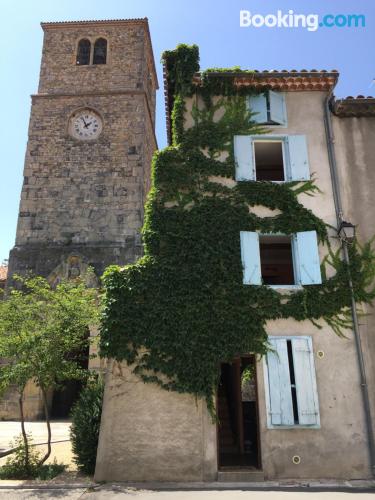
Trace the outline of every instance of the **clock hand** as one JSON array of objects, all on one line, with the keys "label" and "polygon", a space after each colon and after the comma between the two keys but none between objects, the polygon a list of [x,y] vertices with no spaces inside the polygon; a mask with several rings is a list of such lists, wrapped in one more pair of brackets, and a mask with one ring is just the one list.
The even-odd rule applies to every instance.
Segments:
[{"label": "clock hand", "polygon": [[83,117],[80,118],[83,120],[85,128],[87,128],[87,125]]}]

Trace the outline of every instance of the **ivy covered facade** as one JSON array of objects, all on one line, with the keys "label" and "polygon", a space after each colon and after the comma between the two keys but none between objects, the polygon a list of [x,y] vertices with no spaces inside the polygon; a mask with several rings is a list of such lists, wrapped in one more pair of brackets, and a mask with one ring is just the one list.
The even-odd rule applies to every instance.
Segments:
[{"label": "ivy covered facade", "polygon": [[[108,371],[96,476],[98,480],[200,480],[302,477],[364,478],[369,471],[364,415],[359,415],[360,399],[354,341],[351,331],[351,305],[353,296],[359,307],[373,300],[374,257],[370,244],[348,246],[350,261],[343,261],[336,229],[337,225],[324,123],[324,102],[337,81],[337,74],[324,72],[271,74],[242,71],[238,68],[200,71],[198,47],[182,45],[163,54],[166,78],[166,97],[170,146],[155,153],[152,165],[152,185],[146,204],[143,232],[144,256],[132,266],[108,268],[104,275],[105,307],[101,333],[101,354],[113,360]],[[118,451],[109,452],[112,435],[122,435]]]}]

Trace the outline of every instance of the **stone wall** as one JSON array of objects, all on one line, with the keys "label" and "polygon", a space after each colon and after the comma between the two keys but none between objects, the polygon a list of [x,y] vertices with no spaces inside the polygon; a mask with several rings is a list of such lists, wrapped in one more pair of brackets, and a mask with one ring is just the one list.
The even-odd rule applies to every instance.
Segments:
[{"label": "stone wall", "polygon": [[[86,94],[90,92],[114,92],[126,89],[143,89],[152,97],[157,86],[151,43],[149,38],[147,20],[140,20],[70,23],[43,23],[44,38],[38,94],[59,94],[63,93],[74,94]],[[83,38],[89,39],[92,45],[100,37],[107,39],[107,65],[92,65],[76,66],[77,43]],[[151,85],[147,88],[144,81],[150,77]],[[150,102],[150,109],[154,109],[154,103]]]},{"label": "stone wall", "polygon": [[[135,261],[142,253],[140,231],[143,221],[143,207],[150,185],[150,167],[152,154],[156,147],[154,129],[156,78],[147,20],[128,21],[48,23],[42,24],[45,33],[38,95],[33,96],[16,240],[16,244],[10,255],[9,276],[16,272],[23,273],[29,270],[46,277],[70,255],[77,255],[94,268],[99,276],[109,264],[125,264]],[[103,120],[103,131],[97,140],[84,142],[72,138],[68,132],[68,121],[74,111],[86,107],[96,110]],[[80,39],[87,38],[94,42],[99,36],[108,40],[107,65],[76,66],[77,43]]]},{"label": "stone wall", "polygon": [[[16,240],[16,245],[11,254],[10,265],[10,274],[28,269],[47,276],[59,260],[58,254],[77,252],[86,256],[100,274],[109,263],[123,264],[134,261],[142,253],[139,232],[143,218],[143,204],[150,182],[150,156],[155,147],[143,95],[122,94],[115,96],[68,97],[48,98],[34,97],[30,123],[30,132],[27,150]],[[78,142],[67,133],[67,121],[72,112],[83,105],[96,109],[103,116],[104,128],[99,140],[92,142]]]},{"label": "stone wall", "polygon": [[[8,286],[12,285],[12,275],[30,272],[46,277],[53,283],[60,277],[69,278],[83,273],[89,265],[93,267],[98,278],[110,264],[124,265],[136,261],[142,254],[140,230],[143,223],[144,204],[150,185],[150,170],[152,153],[157,148],[154,130],[157,81],[147,21],[141,20],[44,23],[44,41],[38,94],[33,96],[15,247],[10,252]],[[79,141],[70,136],[68,129],[69,120],[74,112],[83,108],[95,109],[103,121],[102,134],[94,141]],[[75,64],[79,39],[88,38],[93,43],[102,36],[108,43],[107,64],[82,66]],[[19,418],[13,404],[15,395],[10,392],[4,400],[0,418]],[[28,418],[38,418],[41,412],[31,402],[35,400],[33,390],[26,390],[26,406],[30,402]],[[89,367],[104,370],[106,364],[97,360]]]}]

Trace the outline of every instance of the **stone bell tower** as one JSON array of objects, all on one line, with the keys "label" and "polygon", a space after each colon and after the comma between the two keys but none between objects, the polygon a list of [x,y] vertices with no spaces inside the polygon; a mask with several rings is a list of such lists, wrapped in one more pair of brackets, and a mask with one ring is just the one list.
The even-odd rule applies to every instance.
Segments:
[{"label": "stone bell tower", "polygon": [[[42,23],[44,39],[38,94],[33,95],[15,247],[10,251],[7,287],[12,284],[12,275],[30,272],[46,277],[52,285],[62,278],[77,277],[92,266],[98,278],[109,264],[123,265],[135,261],[142,253],[140,231],[143,221],[144,202],[150,186],[150,168],[152,155],[157,146],[155,136],[155,101],[158,85],[147,18],[125,20]],[[30,380],[25,392],[25,418],[36,419],[43,411],[39,390]],[[0,402],[0,419],[18,418],[18,400],[10,390]]]},{"label": "stone bell tower", "polygon": [[108,264],[125,264],[134,261],[142,252],[139,232],[143,219],[143,206],[150,184],[150,167],[152,154],[156,148],[155,130],[155,95],[158,85],[147,19],[42,23],[44,40],[38,93],[32,96],[32,103],[22,191],[15,246],[10,252],[9,274],[31,272],[55,280],[59,275],[76,276],[90,264],[99,276]]}]

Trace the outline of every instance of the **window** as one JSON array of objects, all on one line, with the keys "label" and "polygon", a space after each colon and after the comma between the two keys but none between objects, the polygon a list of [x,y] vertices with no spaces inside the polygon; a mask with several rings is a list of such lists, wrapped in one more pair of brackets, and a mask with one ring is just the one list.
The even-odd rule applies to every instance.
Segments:
[{"label": "window", "polygon": [[256,174],[256,180],[275,181],[285,181],[284,169],[283,142],[279,141],[265,142],[267,141],[254,141],[254,158]]},{"label": "window", "polygon": [[293,235],[260,235],[256,232],[240,231],[241,255],[243,270],[243,285],[259,285],[263,284],[276,287],[291,287],[295,286],[321,284],[320,263],[316,231],[299,232]]},{"label": "window", "polygon": [[234,151],[236,170],[236,181],[243,181],[255,180],[262,181],[288,181],[297,180],[301,181],[310,179],[308,156],[306,137],[303,135],[291,135],[287,136],[279,135],[258,135],[244,136],[234,136]]},{"label": "window", "polygon": [[76,63],[78,65],[89,65],[90,63],[91,42],[87,39],[81,39],[79,42],[78,47]]},{"label": "window", "polygon": [[259,241],[262,282],[268,285],[294,285],[295,283],[293,261],[292,240],[292,236],[260,236]]},{"label": "window", "polygon": [[272,349],[265,358],[265,384],[267,407],[267,423],[270,428],[282,426],[319,426],[320,422],[318,398],[313,355],[311,337],[270,337],[269,342]]},{"label": "window", "polygon": [[94,47],[93,64],[106,64],[107,52],[107,42],[104,38],[100,38],[96,40]]},{"label": "window", "polygon": [[280,92],[275,92],[270,90],[267,92],[253,96],[249,96],[248,103],[249,110],[253,113],[252,120],[260,124],[278,125],[287,126],[287,119],[285,99],[285,94]]}]

